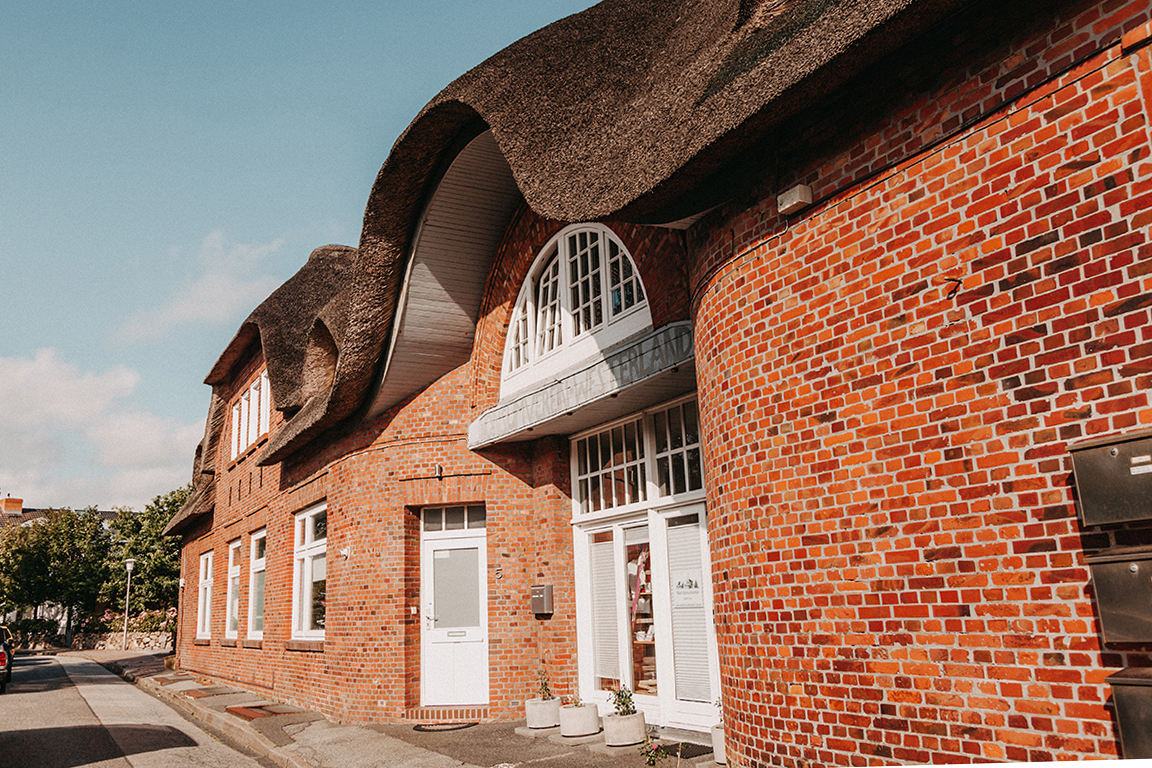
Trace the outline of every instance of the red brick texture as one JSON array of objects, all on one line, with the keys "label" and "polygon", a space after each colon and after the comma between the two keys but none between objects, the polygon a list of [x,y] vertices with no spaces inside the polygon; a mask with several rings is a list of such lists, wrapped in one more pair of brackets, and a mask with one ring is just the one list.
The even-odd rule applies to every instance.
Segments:
[{"label": "red brick texture", "polygon": [[[717,625],[729,750],[741,766],[1115,757],[1117,750],[1106,675],[1122,666],[1149,664],[1146,647],[1103,652],[1083,551],[1106,544],[1112,532],[1080,531],[1073,502],[1068,441],[1152,425],[1147,393],[1152,371],[1152,271],[1149,103],[1152,62],[1148,47],[1122,53],[1119,33],[1148,21],[1146,3],[1083,3],[1050,27],[983,59],[987,75],[973,74],[972,112],[944,136],[962,86],[908,98],[916,106],[856,144],[863,150],[794,174],[817,188],[817,205],[788,221],[771,214],[772,199],[719,212],[696,233],[693,287],[701,415],[706,444]],[[1009,82],[993,77],[1016,53],[1029,75]],[[920,135],[936,131],[940,139],[925,149]]]}]

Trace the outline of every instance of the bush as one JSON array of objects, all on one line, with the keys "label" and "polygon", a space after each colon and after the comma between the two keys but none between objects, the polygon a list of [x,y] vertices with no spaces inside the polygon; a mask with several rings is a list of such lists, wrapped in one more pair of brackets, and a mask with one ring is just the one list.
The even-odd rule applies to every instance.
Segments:
[{"label": "bush", "polygon": [[14,634],[27,635],[47,635],[51,636],[56,635],[59,631],[59,625],[56,620],[39,618],[28,618],[16,620],[7,625]]},{"label": "bush", "polygon": [[[159,609],[143,611],[128,616],[128,632],[173,632],[176,628],[177,608],[170,608],[166,610]],[[97,634],[121,631],[124,629],[124,614],[106,610],[102,616],[86,618],[79,622],[75,631],[79,634]]]}]

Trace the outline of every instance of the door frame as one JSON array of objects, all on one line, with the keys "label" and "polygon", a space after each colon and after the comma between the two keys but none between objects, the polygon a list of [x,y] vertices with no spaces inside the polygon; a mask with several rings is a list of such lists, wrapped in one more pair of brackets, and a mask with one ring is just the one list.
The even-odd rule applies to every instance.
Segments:
[{"label": "door frame", "polygon": [[[656,696],[634,693],[634,702],[652,724],[702,731],[719,722],[720,716],[715,701],[719,698],[720,680],[715,627],[710,555],[707,534],[707,509],[701,500],[666,505],[600,519],[592,523],[574,525],[575,572],[577,587],[577,608],[578,682],[582,699],[598,704],[602,712],[612,711],[607,692],[598,690],[596,684],[593,642],[591,589],[585,587],[591,583],[590,537],[595,533],[613,530],[614,561],[620,574],[625,566],[624,528],[647,525],[652,562],[657,644],[656,649],[658,690]],[[699,515],[703,596],[705,603],[711,698],[708,702],[682,701],[676,698],[674,655],[672,643],[672,616],[667,553],[667,519],[695,515]],[[617,637],[621,676],[632,689],[631,668],[627,661],[631,645],[626,611],[619,608]],[[626,583],[617,578],[617,604],[622,607],[626,602]]]}]

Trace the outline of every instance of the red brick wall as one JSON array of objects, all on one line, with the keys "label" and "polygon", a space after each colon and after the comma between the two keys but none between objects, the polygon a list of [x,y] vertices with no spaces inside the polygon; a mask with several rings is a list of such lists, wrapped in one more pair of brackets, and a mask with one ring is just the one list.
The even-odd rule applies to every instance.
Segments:
[{"label": "red brick wall", "polygon": [[805,179],[824,200],[788,221],[775,215],[773,196],[718,212],[699,225],[693,239],[696,349],[708,477],[717,623],[729,748],[740,765],[840,765],[882,761],[1042,760],[1117,754],[1106,677],[1119,666],[1150,664],[1147,648],[1126,646],[1104,653],[1083,553],[1102,539],[1078,526],[1071,489],[1068,441],[1152,424],[1146,391],[1152,366],[1149,108],[1152,104],[1152,56],[1147,46],[1129,54],[1108,43],[1149,18],[1146,3],[1080,3],[1049,28],[1025,28],[1026,38],[992,47],[938,91],[911,94],[888,108],[893,120],[851,140],[859,150],[829,158],[812,152],[780,175],[780,190]]}]

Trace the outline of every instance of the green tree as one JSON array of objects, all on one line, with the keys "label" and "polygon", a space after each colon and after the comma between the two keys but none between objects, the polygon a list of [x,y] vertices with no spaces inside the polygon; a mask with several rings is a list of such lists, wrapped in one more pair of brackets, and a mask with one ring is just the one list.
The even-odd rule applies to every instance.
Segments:
[{"label": "green tree", "polygon": [[163,536],[163,529],[191,495],[191,484],[154,498],[139,514],[128,508],[117,509],[118,515],[111,523],[112,544],[107,561],[107,576],[101,592],[102,598],[118,610],[122,608],[126,587],[127,572],[123,562],[132,557],[136,561],[132,572],[131,611],[154,609],[165,609],[177,606],[179,597],[180,557],[180,538],[176,536]]},{"label": "green tree", "polygon": [[69,509],[51,510],[43,517],[30,525],[6,528],[0,538],[0,592],[6,602],[20,608],[31,608],[36,616],[41,605],[49,602],[58,604],[65,609],[67,621],[66,632],[69,636],[77,613],[88,614],[95,610],[101,587],[106,579],[109,538],[101,518],[91,510],[76,512]]}]

